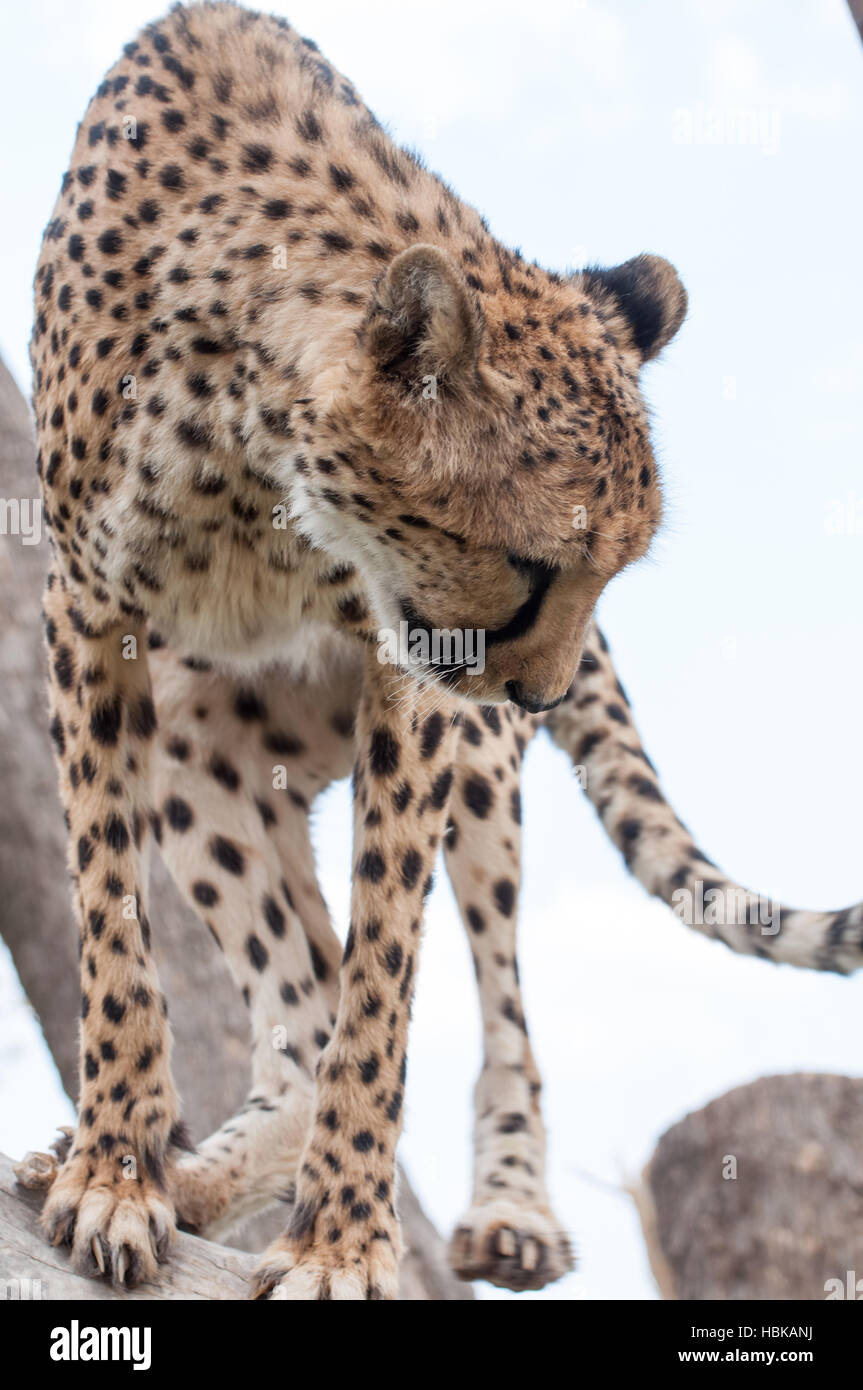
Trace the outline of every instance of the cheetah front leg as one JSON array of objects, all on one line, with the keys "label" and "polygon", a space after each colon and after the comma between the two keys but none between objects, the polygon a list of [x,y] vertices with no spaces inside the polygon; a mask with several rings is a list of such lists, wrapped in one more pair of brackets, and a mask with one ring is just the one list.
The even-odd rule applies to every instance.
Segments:
[{"label": "cheetah front leg", "polygon": [[509,705],[465,712],[445,845],[447,866],[474,958],[483,1021],[484,1063],[475,1091],[474,1174],[472,1204],[458,1223],[450,1246],[451,1266],[464,1279],[482,1278],[515,1291],[540,1288],[573,1269],[569,1240],[551,1208],[545,1182],[546,1140],[540,1107],[541,1083],[528,1040],[516,955],[516,920],[520,870],[521,818],[519,780],[522,750],[537,724]]},{"label": "cheetah front leg", "polygon": [[82,1273],[110,1275],[119,1286],[153,1279],[174,1233],[174,1213],[166,1185],[166,1167],[178,1138],[178,1102],[170,1071],[171,1034],[152,956],[145,904],[149,795],[150,744],[156,723],[150,690],[144,629],[131,622],[96,636],[80,617],[71,594],[55,572],[45,595],[52,713],[51,731],[56,749],[69,830],[70,860],[81,940],[80,1086],[77,1128],[71,1146],[46,1199],[40,1221],[51,1243],[71,1245],[74,1266]]},{"label": "cheetah front leg", "polygon": [[388,1300],[397,1298],[400,1236],[394,1201],[395,1152],[402,1121],[408,1023],[419,946],[423,903],[444,826],[458,732],[452,721],[456,708],[442,704],[440,691],[409,686],[393,668],[381,666],[372,654],[368,659],[357,729],[357,758],[354,777],[354,862],[351,924],[341,967],[341,989],[335,1031],[319,1062],[314,1118],[297,1177],[297,1196],[290,1228],[266,1253],[257,1277],[256,1296],[285,1300]]}]

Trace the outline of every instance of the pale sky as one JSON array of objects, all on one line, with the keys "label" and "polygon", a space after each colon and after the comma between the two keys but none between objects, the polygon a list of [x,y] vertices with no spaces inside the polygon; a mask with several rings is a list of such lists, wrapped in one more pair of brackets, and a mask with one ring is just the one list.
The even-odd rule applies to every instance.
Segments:
[{"label": "pale sky", "polygon": [[[647,745],[676,808],[708,853],[737,878],[797,906],[842,906],[863,896],[858,791],[863,770],[860,693],[863,683],[863,445],[860,246],[863,53],[843,0],[590,0],[409,2],[275,4],[352,78],[375,113],[484,213],[498,237],[551,267],[617,262],[645,249],[673,259],[690,293],[690,317],[674,343],[644,374],[669,514],[652,558],[624,575],[604,598],[599,612]],[[863,983],[765,966],[698,939],[630,882],[561,756],[548,744],[534,748],[525,778],[525,881],[520,918],[528,1015],[546,1084],[553,1198],[581,1253],[580,1272],[534,1298],[655,1297],[629,1200],[604,1188],[639,1170],[666,1126],[729,1087],[771,1072],[807,1069],[863,1074]],[[0,226],[0,350],[26,387],[31,281],[40,238],[87,98],[136,26],[161,12],[144,0],[37,0],[3,10],[0,50],[0,160],[9,202]],[[413,1034],[404,1156],[436,1221],[449,1228],[468,1199],[469,1100],[479,1041],[468,958],[447,889],[440,885],[431,905]],[[45,1144],[61,1104],[21,1008],[9,1008],[0,1031],[0,1146],[13,1153]],[[343,927],[349,847],[346,790],[338,788],[317,818],[323,887]]]}]

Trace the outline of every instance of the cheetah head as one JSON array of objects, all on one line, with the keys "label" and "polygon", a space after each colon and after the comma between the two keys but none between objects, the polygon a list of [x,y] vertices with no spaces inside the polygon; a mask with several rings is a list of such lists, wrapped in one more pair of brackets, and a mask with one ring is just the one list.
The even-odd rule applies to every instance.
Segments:
[{"label": "cheetah head", "polygon": [[421,680],[440,681],[462,696],[488,704],[510,699],[532,711],[560,702],[571,684],[594,607],[608,580],[645,553],[661,518],[661,496],[638,377],[640,367],[670,341],[686,314],[686,293],[671,264],[655,256],[639,256],[612,270],[591,269],[564,280],[514,258],[497,261],[498,289],[478,296],[454,262],[436,246],[416,245],[396,256],[376,286],[355,350],[343,364],[328,407],[315,415],[314,457],[322,473],[309,466],[302,505],[315,541],[361,571],[380,624],[383,658],[397,660]]}]

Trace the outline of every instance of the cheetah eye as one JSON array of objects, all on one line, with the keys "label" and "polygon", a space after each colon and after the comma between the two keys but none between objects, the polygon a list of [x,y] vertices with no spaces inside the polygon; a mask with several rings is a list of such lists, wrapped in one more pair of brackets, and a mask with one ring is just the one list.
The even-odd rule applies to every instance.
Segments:
[{"label": "cheetah eye", "polygon": [[558,573],[557,567],[543,562],[538,562],[510,552],[507,556],[507,561],[511,566],[522,574],[529,584],[531,592],[542,586],[547,586]]}]

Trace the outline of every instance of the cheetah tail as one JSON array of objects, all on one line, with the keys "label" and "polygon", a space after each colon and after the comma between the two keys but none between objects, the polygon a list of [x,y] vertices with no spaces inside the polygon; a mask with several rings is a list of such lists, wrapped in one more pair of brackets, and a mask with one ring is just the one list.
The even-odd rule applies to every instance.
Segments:
[{"label": "cheetah tail", "polygon": [[863,902],[839,911],[819,912],[790,909],[728,880],[702,852],[663,796],[656,772],[641,744],[628,703],[603,636],[595,626],[590,629],[580,668],[568,696],[543,720],[553,740],[571,757],[581,784],[630,869],[647,891],[666,902],[686,924],[738,952],[797,966],[845,974],[863,966]]}]

